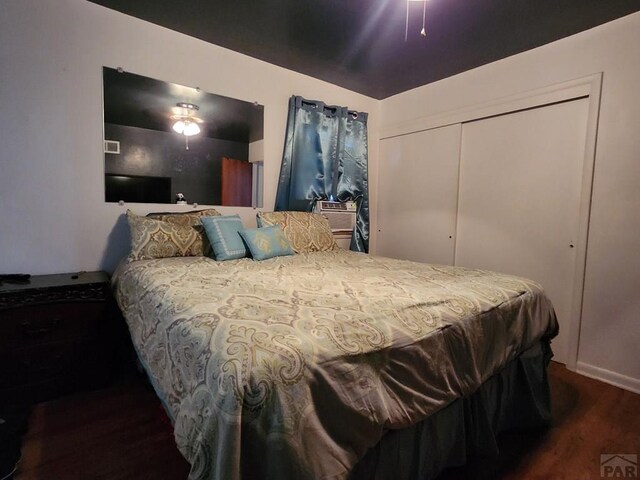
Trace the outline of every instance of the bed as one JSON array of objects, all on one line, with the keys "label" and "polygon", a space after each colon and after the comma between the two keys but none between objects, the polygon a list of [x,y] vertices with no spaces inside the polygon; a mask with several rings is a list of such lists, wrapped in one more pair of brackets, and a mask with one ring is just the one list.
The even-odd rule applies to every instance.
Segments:
[{"label": "bed", "polygon": [[203,256],[154,259],[122,264],[113,276],[114,293],[130,329],[134,347],[174,425],[176,446],[192,466],[189,479],[226,480],[255,479],[316,479],[433,478],[444,466],[465,463],[467,455],[495,451],[495,434],[504,428],[537,426],[549,420],[549,395],[545,367],[551,355],[549,341],[558,333],[554,309],[540,286],[531,280],[486,271],[415,263],[335,249],[273,258],[259,262],[248,258],[219,262]]}]

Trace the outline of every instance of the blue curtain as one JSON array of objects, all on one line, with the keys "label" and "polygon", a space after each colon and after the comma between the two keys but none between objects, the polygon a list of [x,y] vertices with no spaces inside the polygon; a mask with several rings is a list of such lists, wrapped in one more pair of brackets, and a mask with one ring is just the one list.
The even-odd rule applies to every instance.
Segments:
[{"label": "blue curtain", "polygon": [[311,211],[316,201],[322,199],[331,199],[339,201],[355,201],[357,206],[357,219],[351,243],[351,250],[368,252],[369,234],[369,223],[367,129],[367,113],[351,111],[346,107],[329,106],[320,101],[308,100],[298,96],[292,96],[290,100],[285,143],[275,206],[275,211]]}]

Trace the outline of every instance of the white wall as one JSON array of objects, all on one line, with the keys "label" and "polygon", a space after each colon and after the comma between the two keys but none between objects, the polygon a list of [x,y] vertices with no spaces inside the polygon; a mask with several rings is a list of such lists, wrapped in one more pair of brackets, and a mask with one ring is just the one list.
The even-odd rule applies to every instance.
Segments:
[{"label": "white wall", "polygon": [[636,13],[571,37],[383,100],[380,109],[380,130],[414,119],[477,105],[486,101],[539,88],[603,71],[603,84],[595,166],[592,208],[587,259],[582,324],[580,338],[578,371],[640,391],[640,256],[640,13]]},{"label": "white wall", "polygon": [[[370,151],[370,173],[375,186],[376,170],[378,101],[330,84],[242,55],[81,0],[3,0],[0,9],[0,226],[0,272],[50,273],[113,268],[128,248],[128,230],[121,216],[128,207],[141,214],[156,210],[187,210],[192,206],[133,204],[122,207],[104,202],[102,135],[102,66],[121,67],[133,73],[189,86],[198,86],[207,91],[248,101],[257,101],[265,106],[264,139],[265,180],[264,190],[265,210],[273,208],[282,152],[289,96],[295,94],[369,113]],[[224,212],[240,213],[248,226],[255,222],[255,211],[249,208],[219,208]]]},{"label": "white wall", "polygon": [[248,161],[252,163],[264,161],[264,140],[260,140],[249,143]]}]

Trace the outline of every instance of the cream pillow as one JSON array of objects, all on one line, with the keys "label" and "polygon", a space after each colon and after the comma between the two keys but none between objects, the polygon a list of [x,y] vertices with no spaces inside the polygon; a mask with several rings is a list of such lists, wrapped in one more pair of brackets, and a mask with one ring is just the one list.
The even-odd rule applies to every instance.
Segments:
[{"label": "cream pillow", "polygon": [[212,209],[207,209],[184,212],[167,212],[151,213],[147,214],[147,217],[177,225],[194,227],[200,237],[203,247],[203,251],[202,255],[208,256],[212,256],[212,248],[201,221],[203,217],[221,216],[221,215],[217,210],[210,208]]},{"label": "cream pillow", "polygon": [[222,215],[217,210],[213,209],[202,209],[204,210],[191,211],[180,213],[182,212],[169,212],[151,213],[147,214],[147,217],[179,225],[188,226],[201,225],[201,217],[218,216]]},{"label": "cream pillow", "polygon": [[289,240],[295,252],[300,253],[320,251],[328,251],[338,248],[327,218],[319,214],[294,211],[286,211],[282,212],[261,212],[257,214],[258,227],[272,226],[276,225],[280,226],[286,236]]},{"label": "cream pillow", "polygon": [[131,261],[181,256],[203,256],[204,250],[202,234],[197,231],[194,227],[179,225],[151,218],[139,216],[128,210],[127,215],[131,238],[131,252],[128,258]]}]

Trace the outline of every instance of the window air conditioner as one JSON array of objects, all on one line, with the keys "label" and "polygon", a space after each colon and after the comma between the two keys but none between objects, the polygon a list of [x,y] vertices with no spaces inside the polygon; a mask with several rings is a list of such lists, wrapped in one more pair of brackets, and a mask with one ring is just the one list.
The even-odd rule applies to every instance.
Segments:
[{"label": "window air conditioner", "polygon": [[333,233],[338,234],[340,233],[351,234],[356,224],[356,216],[357,210],[356,203],[351,201],[347,202],[337,202],[320,200],[315,203],[314,211],[325,216],[329,221]]}]

